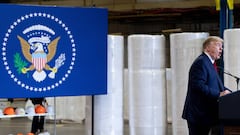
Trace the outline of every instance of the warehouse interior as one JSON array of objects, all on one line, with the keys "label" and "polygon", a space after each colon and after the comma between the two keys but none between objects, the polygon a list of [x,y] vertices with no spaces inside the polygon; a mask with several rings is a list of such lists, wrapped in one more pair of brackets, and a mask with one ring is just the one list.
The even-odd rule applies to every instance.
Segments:
[{"label": "warehouse interior", "polygon": [[[108,8],[108,16],[109,34],[119,34],[125,36],[125,37],[131,34],[164,34],[168,39],[169,33],[184,32],[208,32],[212,35],[220,35],[220,19],[219,10],[216,10],[216,4],[215,0],[149,0],[85,0],[77,0],[79,1],[71,0],[5,0],[1,2],[4,3],[24,4],[43,5],[61,6],[84,7],[93,7]],[[239,21],[240,11],[240,0],[234,0],[233,21],[233,27],[238,28],[240,25]],[[128,63],[125,63],[126,68]],[[169,68],[171,63],[168,63]]]},{"label": "warehouse interior", "polygon": [[[67,6],[90,7],[100,7],[107,8],[109,12],[109,33],[119,33],[123,35],[128,35],[134,33],[150,33],[154,34],[167,32],[182,31],[206,31],[210,32],[214,34],[218,34],[219,30],[219,11],[216,11],[216,5],[214,0],[162,0],[149,0],[151,1],[143,0],[100,0],[102,1],[94,0],[81,0],[77,1],[73,0],[5,0],[9,3],[24,4],[46,5]],[[240,1],[236,0],[234,2],[234,27],[239,27],[239,5]]]},{"label": "warehouse interior", "polygon": [[[128,52],[127,40],[129,35],[136,34],[164,35],[166,38],[166,68],[171,68],[170,53],[169,35],[173,33],[192,32],[206,32],[210,35],[220,35],[220,11],[216,10],[216,5],[215,0],[2,0],[0,3],[15,4],[21,4],[57,6],[84,7],[108,8],[108,33],[111,35],[120,35],[124,37],[124,69],[128,68]],[[92,105],[87,104],[92,102],[93,96],[81,96],[79,97],[67,97],[47,98],[49,104],[53,105],[56,99],[57,101],[57,119],[50,116],[46,121],[45,126],[49,133],[54,134],[54,131],[58,135],[97,135],[99,134],[94,134],[92,130],[94,125],[92,122],[89,126],[86,119],[87,115],[92,115],[87,108]],[[25,133],[29,131],[31,126],[31,118],[10,118],[8,119],[1,119],[0,122],[1,135],[5,135],[16,134],[23,131]],[[234,0],[233,19],[233,28],[240,28],[240,0]],[[128,111],[124,112],[124,130],[122,135],[132,135],[129,132],[129,121],[128,110],[126,109]],[[24,99],[15,99],[12,104],[16,107],[24,107],[30,104],[29,102]],[[167,128],[166,135],[173,135],[171,117],[167,119]],[[124,102],[123,109],[127,108],[128,102],[128,93],[124,93],[123,102]],[[6,99],[0,99],[0,107],[9,105],[11,103]],[[167,105],[168,114],[169,116],[172,110]],[[79,104],[73,104],[77,102]]]}]

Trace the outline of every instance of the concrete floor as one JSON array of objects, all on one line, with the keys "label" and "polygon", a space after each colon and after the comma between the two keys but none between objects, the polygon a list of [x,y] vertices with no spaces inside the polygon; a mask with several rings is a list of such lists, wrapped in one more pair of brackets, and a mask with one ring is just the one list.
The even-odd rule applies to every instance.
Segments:
[{"label": "concrete floor", "polygon": [[[45,124],[45,130],[47,130],[50,134],[50,135],[87,135],[86,128],[86,127],[83,121],[83,123],[76,123],[64,121],[57,121],[57,123],[55,127],[54,121],[51,121],[47,120]],[[2,119],[0,121],[0,135],[17,135],[17,133],[23,133],[23,135],[27,135],[31,128],[31,120],[25,117],[19,117],[21,118]],[[124,122],[124,135],[129,135],[129,133],[128,122]],[[168,127],[167,135],[171,135],[171,126],[170,123]],[[56,134],[55,134],[55,130],[56,130]]]},{"label": "concrete floor", "polygon": [[[0,122],[0,135],[9,135],[9,134],[13,135],[17,135],[17,133],[21,133],[24,135],[26,135],[31,129],[31,120],[27,118],[13,118],[11,119],[1,119]],[[55,127],[54,124],[55,126],[54,122],[50,121],[52,122],[46,122],[45,125],[45,130],[46,130],[51,134],[49,135],[54,135],[55,132],[54,132],[56,128],[56,134],[59,135],[85,135],[85,128],[84,124],[78,123],[60,123],[58,122]]]}]

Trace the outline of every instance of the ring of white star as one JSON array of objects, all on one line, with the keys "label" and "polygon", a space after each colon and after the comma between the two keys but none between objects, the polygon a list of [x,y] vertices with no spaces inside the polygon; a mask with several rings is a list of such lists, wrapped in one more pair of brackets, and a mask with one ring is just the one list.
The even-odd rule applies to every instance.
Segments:
[{"label": "ring of white star", "polygon": [[[73,68],[75,60],[76,52],[74,40],[70,30],[68,28],[61,20],[52,15],[45,13],[30,13],[30,14],[23,16],[16,20],[10,27],[5,35],[3,43],[2,52],[3,59],[5,68],[10,76],[14,81],[15,82],[22,87],[31,91],[44,91],[54,89],[54,88],[59,86],[60,85],[67,79]],[[25,20],[34,17],[44,17],[52,20],[59,24],[66,32],[68,35],[72,45],[72,58],[71,63],[67,71],[64,76],[59,81],[52,85],[40,88],[30,86],[21,82],[13,73],[10,68],[8,64],[6,54],[7,42],[10,35],[13,29],[20,23]]]}]

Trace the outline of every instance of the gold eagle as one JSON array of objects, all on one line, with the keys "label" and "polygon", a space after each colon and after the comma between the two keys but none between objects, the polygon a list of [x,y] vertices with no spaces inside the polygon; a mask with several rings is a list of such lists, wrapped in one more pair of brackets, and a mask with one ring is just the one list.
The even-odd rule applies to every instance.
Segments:
[{"label": "gold eagle", "polygon": [[[46,75],[46,74],[43,69],[48,70],[49,70],[55,73],[57,72],[57,68],[51,68],[47,63],[52,60],[56,53],[56,50],[60,37],[55,38],[52,42],[49,43],[47,49],[48,49],[48,53],[46,54],[43,49],[43,47],[41,43],[37,43],[33,45],[37,47],[37,48],[31,55],[30,51],[31,47],[29,43],[24,39],[18,35],[17,38],[19,39],[21,47],[22,52],[24,56],[31,64],[28,68],[25,67],[21,69],[22,73],[24,73],[24,74],[35,69],[36,69],[35,73],[33,74],[33,78],[37,81],[39,82],[45,79]],[[47,61],[44,63],[42,68],[36,68],[36,67],[33,61],[33,56],[36,55],[36,54],[46,56],[44,59]]]}]

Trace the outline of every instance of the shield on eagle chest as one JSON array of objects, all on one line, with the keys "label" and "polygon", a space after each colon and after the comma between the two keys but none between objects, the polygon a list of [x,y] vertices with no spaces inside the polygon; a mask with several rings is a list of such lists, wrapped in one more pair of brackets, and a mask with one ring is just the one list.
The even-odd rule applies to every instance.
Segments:
[{"label": "shield on eagle chest", "polygon": [[46,53],[33,53],[32,56],[32,62],[37,71],[42,71],[42,70],[45,66],[47,62],[47,60]]}]

